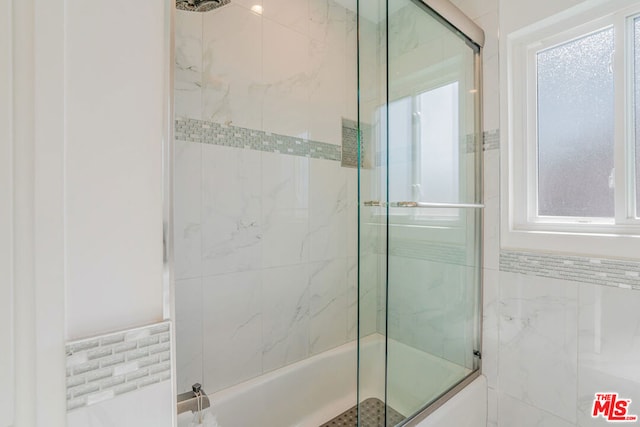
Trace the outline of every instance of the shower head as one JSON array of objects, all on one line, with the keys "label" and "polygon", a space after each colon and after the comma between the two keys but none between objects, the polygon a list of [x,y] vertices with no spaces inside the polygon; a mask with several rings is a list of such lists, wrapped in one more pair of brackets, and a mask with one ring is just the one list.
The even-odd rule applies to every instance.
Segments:
[{"label": "shower head", "polygon": [[177,0],[176,5],[177,9],[182,10],[196,12],[206,12],[220,7],[230,3],[231,0]]}]

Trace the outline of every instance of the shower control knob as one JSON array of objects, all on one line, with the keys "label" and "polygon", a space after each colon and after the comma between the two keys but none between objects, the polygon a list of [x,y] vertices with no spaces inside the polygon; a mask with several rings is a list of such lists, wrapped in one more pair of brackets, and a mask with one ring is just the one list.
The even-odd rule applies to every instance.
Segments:
[{"label": "shower control knob", "polygon": [[196,383],[192,385],[192,388],[193,392],[197,394],[200,393],[202,387],[200,383]]}]

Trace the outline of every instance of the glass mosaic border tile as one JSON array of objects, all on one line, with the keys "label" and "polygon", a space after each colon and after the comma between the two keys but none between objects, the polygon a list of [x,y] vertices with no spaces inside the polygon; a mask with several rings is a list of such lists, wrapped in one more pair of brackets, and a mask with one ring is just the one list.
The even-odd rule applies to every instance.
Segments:
[{"label": "glass mosaic border tile", "polygon": [[66,354],[67,411],[98,403],[115,397],[171,378],[171,327],[169,321],[157,324],[67,343]]},{"label": "glass mosaic border tile", "polygon": [[483,134],[483,150],[486,151],[498,149],[500,148],[500,129],[492,129],[494,130],[485,131]]},{"label": "glass mosaic border tile", "polygon": [[342,155],[342,146],[316,141],[250,129],[231,125],[227,125],[206,121],[187,118],[178,118],[175,122],[175,136],[176,140],[225,146],[314,158],[336,161],[341,161]]},{"label": "glass mosaic border tile", "polygon": [[500,254],[500,271],[567,280],[605,286],[619,287],[640,290],[640,262],[610,259],[537,253],[518,251],[508,251],[502,250]]}]

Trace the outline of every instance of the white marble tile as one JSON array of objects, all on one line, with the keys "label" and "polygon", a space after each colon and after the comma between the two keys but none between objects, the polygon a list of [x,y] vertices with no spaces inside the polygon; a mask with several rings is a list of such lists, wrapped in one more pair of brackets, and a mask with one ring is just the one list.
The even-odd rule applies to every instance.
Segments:
[{"label": "white marble tile", "polygon": [[[385,51],[384,46],[379,45],[380,36],[376,25],[365,20],[361,22],[360,32],[361,34],[359,45],[359,54],[358,58],[360,65],[359,75],[360,117],[363,123],[374,124],[377,110],[385,101],[382,89],[385,88],[386,68],[384,60],[385,56]],[[373,139],[367,142],[367,146],[372,155],[376,150],[371,146]]]},{"label": "white marble tile", "polygon": [[577,284],[573,282],[500,272],[500,325],[499,384],[500,390],[522,401],[575,423],[577,396]]},{"label": "white marble tile", "polygon": [[580,426],[597,426],[606,424],[602,418],[592,419],[591,412],[595,393],[604,392],[618,392],[621,398],[632,399],[630,414],[640,416],[640,336],[640,292],[626,289],[582,284],[579,290],[579,348],[578,371],[579,378],[578,391],[578,422]]},{"label": "white marble tile", "polygon": [[262,6],[263,2],[262,0],[234,0],[233,2],[234,4],[242,6],[248,9],[253,11],[256,15],[261,15],[261,9],[256,7],[257,6]]},{"label": "white marble tile", "polygon": [[[618,393],[620,399],[631,399],[631,403],[627,415],[635,415],[640,417],[640,383],[630,379],[613,375],[605,370],[599,369],[592,366],[579,366],[579,373],[578,395],[577,416],[577,425],[580,427],[598,427],[611,425],[604,420],[602,416],[595,418],[592,417],[593,404],[596,393],[609,392],[614,392]],[[630,423],[627,425],[633,425],[638,423]]]},{"label": "white marble tile", "polygon": [[176,338],[176,361],[177,389],[178,393],[189,391],[193,383],[203,383],[203,347],[202,288],[202,282],[200,277],[195,279],[177,280],[175,286],[175,316]]},{"label": "white marble tile", "polygon": [[345,171],[347,182],[347,247],[346,252],[348,257],[356,257],[358,254],[358,173],[357,169],[345,168]]},{"label": "white marble tile", "polygon": [[487,381],[490,387],[497,389],[498,385],[498,369],[499,347],[499,289],[500,271],[484,269],[483,274],[483,312],[482,337],[483,341],[482,348],[482,372],[487,377]]},{"label": "white marble tile", "polygon": [[421,350],[463,366],[471,367],[474,341],[470,331],[474,323],[470,315],[475,293],[469,275],[474,270],[463,266],[435,262],[391,255],[389,259],[389,286],[387,307],[389,311],[388,336]]},{"label": "white marble tile", "polygon": [[278,23],[283,26],[307,36],[309,32],[309,0],[262,0],[263,10],[263,17]]},{"label": "white marble tile", "polygon": [[[397,256],[389,256],[388,291],[388,337],[442,358],[444,353],[445,326],[442,314],[447,309],[441,306],[446,300],[446,285],[441,267],[433,271],[428,271],[430,266],[436,264],[422,260]],[[428,293],[429,299],[424,298]]]},{"label": "white marble tile", "polygon": [[304,263],[308,261],[309,253],[309,158],[292,156],[273,153],[262,153],[262,227],[263,231],[262,248],[262,267],[272,267]]},{"label": "white marble tile", "polygon": [[498,427],[498,392],[494,389],[488,386],[487,393],[487,427]]},{"label": "white marble tile", "polygon": [[342,35],[339,42],[322,42],[312,39],[309,42],[310,68],[309,97],[309,139],[320,141],[340,146],[342,139],[342,117],[346,115],[346,107],[343,102],[345,88],[344,57],[344,21]]},{"label": "white marble tile", "polygon": [[310,159],[310,261],[328,260],[335,258],[344,258],[347,254],[347,224],[348,216],[347,181],[345,169],[341,167],[339,162],[330,161],[319,159]]},{"label": "white marble tile", "polygon": [[267,372],[303,359],[309,355],[309,297],[310,299],[308,265],[293,266],[268,269],[262,270],[262,277],[263,299],[262,303],[263,319],[263,371]]},{"label": "white marble tile", "polygon": [[[483,76],[483,122],[484,130],[490,130],[499,128],[500,124],[499,113],[500,115],[499,90],[500,86],[498,46],[499,23],[497,7],[490,7],[485,8],[486,12],[477,18],[476,23],[485,31],[485,43],[482,54]],[[485,4],[496,0],[483,0]]]},{"label": "white marble tile", "polygon": [[345,82],[344,101],[346,108],[346,118],[357,121],[358,113],[358,53],[357,14],[347,9],[346,18],[346,32],[345,37],[346,41],[345,48]]},{"label": "white marble tile", "polygon": [[345,257],[332,260],[309,264],[310,302],[310,344],[309,348],[310,354],[317,354],[343,344],[347,341],[348,305],[347,261]]},{"label": "white marble tile", "polygon": [[[490,150],[484,152],[484,196],[485,200],[488,199],[492,200],[500,196],[500,176],[499,172],[500,166],[500,155],[499,150]],[[492,220],[496,220],[496,218],[491,218]]]},{"label": "white marble tile", "polygon": [[175,24],[176,31],[175,38],[175,77],[174,93],[175,113],[176,117],[187,117],[200,120],[202,116],[201,106],[202,102],[202,15],[183,11],[176,11]]},{"label": "white marble tile", "polygon": [[303,138],[308,138],[309,132],[309,95],[310,83],[309,42],[308,37],[271,20],[264,19],[262,38],[264,59],[263,64],[263,79],[265,91],[263,105],[263,131]]},{"label": "white marble tile", "polygon": [[476,360],[473,354],[474,350],[478,349],[480,344],[476,329],[476,309],[479,303],[479,288],[478,273],[476,268],[443,263],[443,267],[447,270],[446,282],[448,290],[447,300],[442,306],[448,308],[448,313],[444,316],[446,335],[444,341],[444,358],[450,361],[470,369],[475,367]]},{"label": "white marble tile", "polygon": [[204,119],[258,130],[262,129],[262,112],[261,105],[265,88],[262,83],[262,63],[263,57],[262,34],[262,18],[244,7],[239,6],[232,3],[214,12],[204,14],[203,43],[203,100],[202,107]]},{"label": "white marble tile", "polygon": [[[418,6],[409,2],[396,2],[395,5],[390,5],[389,10],[389,35],[388,42],[390,58],[398,58],[405,54],[415,51],[416,47],[421,45],[428,41],[433,41],[437,39],[448,30],[441,25],[437,25],[433,18],[429,14],[418,13]],[[379,32],[384,31],[384,23],[377,28]]]},{"label": "white marble tile", "polygon": [[358,314],[358,261],[357,257],[349,257],[347,260],[347,340],[350,341],[357,338]]},{"label": "white marble tile", "polygon": [[202,144],[203,193],[203,275],[207,276],[211,275],[257,269],[261,266],[261,250],[262,233],[260,220],[261,212],[261,153],[256,151]]},{"label": "white marble tile", "polygon": [[328,26],[331,18],[330,16],[331,10],[336,4],[333,0],[309,0],[309,36],[314,39],[321,41],[325,40],[328,33]]},{"label": "white marble tile", "polygon": [[359,302],[360,306],[359,310],[360,336],[363,337],[378,331],[380,331],[378,327],[378,305],[380,282],[382,280],[379,274],[380,263],[385,261],[383,257],[374,253],[362,253],[360,257],[360,279],[359,288],[355,289],[357,294],[359,291]]},{"label": "white marble tile", "polygon": [[498,423],[498,427],[575,427],[574,423],[570,422],[538,408],[527,404],[504,393],[500,393],[498,399],[498,412],[499,410]]},{"label": "white marble tile", "polygon": [[613,376],[628,379],[640,383],[640,366],[636,363],[640,358],[640,299],[640,292],[634,290],[585,284],[580,286],[579,324],[580,340],[579,353],[581,366],[590,366],[608,373]]},{"label": "white marble tile", "polygon": [[491,199],[485,199],[484,219],[483,240],[482,244],[483,248],[483,267],[486,269],[499,270],[500,249],[499,220],[500,211],[499,204],[499,198],[497,197]]},{"label": "white marble tile", "polygon": [[[310,52],[310,116],[309,131],[310,139],[317,140],[333,144],[340,145],[342,137],[342,117],[347,116],[347,109],[345,93],[347,89],[345,68],[346,64],[346,10],[340,5],[331,0],[311,0],[311,36],[309,44]],[[356,65],[355,61],[351,61],[351,65]],[[357,95],[353,90],[352,95]]]},{"label": "white marble tile", "polygon": [[209,394],[260,375],[262,371],[262,304],[261,277],[259,272],[244,272],[203,278],[204,358],[204,379],[203,386]]},{"label": "white marble tile", "polygon": [[484,130],[492,130],[500,127],[500,92],[499,59],[497,55],[492,57],[483,59],[483,122]]},{"label": "white marble tile", "polygon": [[199,277],[201,273],[202,254],[201,215],[202,182],[201,175],[201,144],[189,142],[175,141],[175,150],[174,193],[174,268],[176,279]]}]

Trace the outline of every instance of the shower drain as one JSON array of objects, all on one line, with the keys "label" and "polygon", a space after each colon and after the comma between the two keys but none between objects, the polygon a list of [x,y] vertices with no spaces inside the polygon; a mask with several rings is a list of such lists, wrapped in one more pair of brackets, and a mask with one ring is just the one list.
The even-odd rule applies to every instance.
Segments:
[{"label": "shower drain", "polygon": [[[395,426],[406,418],[405,417],[387,405],[388,417],[388,423],[385,423],[385,403],[376,398],[370,398],[363,401],[360,405],[360,422],[359,427],[378,427]],[[358,426],[358,405],[344,412],[321,426],[322,427],[354,427]]]}]

